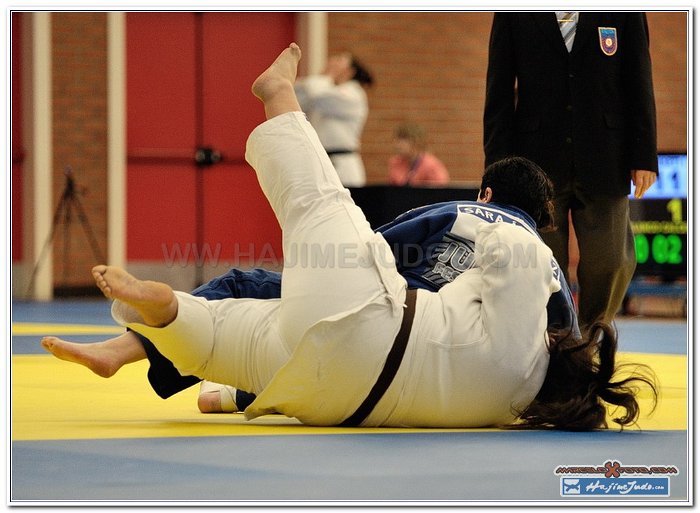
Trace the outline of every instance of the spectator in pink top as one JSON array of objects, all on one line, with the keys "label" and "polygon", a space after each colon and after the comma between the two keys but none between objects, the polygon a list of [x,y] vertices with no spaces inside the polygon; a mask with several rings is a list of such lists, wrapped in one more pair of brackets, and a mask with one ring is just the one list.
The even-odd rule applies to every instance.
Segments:
[{"label": "spectator in pink top", "polygon": [[394,133],[396,154],[390,157],[388,165],[389,171],[389,180],[392,185],[403,186],[412,186],[417,187],[446,185],[449,181],[449,174],[443,163],[433,154],[425,150],[425,131],[421,126],[411,123],[405,123],[397,126]]}]

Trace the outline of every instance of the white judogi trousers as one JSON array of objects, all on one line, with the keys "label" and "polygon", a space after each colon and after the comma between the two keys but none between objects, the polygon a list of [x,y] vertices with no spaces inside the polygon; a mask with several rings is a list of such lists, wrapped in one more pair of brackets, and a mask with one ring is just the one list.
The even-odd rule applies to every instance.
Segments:
[{"label": "white judogi trousers", "polygon": [[[249,138],[246,157],[258,174],[258,179],[282,227],[285,261],[280,300],[232,299],[208,301],[178,291],[178,317],[165,328],[146,327],[131,308],[117,301],[113,306],[113,316],[119,322],[148,337],[182,374],[189,374],[256,393],[258,397],[245,412],[248,418],[276,411],[315,425],[337,425],[353,413],[374,385],[400,327],[407,285],[396,269],[393,254],[381,235],[375,234],[342,185],[316,135],[302,113],[296,112],[272,118],[255,129]],[[551,267],[552,253],[538,238],[519,227],[496,223],[485,225],[476,236],[476,266],[436,293],[419,290],[414,321],[403,362],[392,384],[363,425],[478,427],[509,421],[534,398],[543,381],[548,361],[546,346],[546,305],[551,293],[559,288]]]}]

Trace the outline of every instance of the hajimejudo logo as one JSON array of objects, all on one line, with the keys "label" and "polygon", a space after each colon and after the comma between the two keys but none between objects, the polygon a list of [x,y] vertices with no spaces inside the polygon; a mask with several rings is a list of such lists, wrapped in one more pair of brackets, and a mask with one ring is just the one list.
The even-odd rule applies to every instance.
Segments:
[{"label": "hajimejudo logo", "polygon": [[557,467],[553,472],[560,477],[560,496],[565,497],[598,496],[670,496],[670,476],[678,475],[678,467],[665,465],[623,465],[618,461],[610,460],[601,465],[573,465]]}]

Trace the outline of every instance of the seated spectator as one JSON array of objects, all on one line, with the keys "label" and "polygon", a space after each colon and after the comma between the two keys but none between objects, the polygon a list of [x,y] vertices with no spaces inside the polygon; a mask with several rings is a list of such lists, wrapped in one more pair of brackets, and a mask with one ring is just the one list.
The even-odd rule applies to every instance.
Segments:
[{"label": "seated spectator", "polygon": [[449,174],[443,163],[431,153],[426,151],[426,138],[424,129],[419,125],[411,123],[405,123],[397,126],[394,133],[396,154],[389,158],[388,167],[390,184],[400,186],[415,186],[413,187],[444,185],[449,182]]}]

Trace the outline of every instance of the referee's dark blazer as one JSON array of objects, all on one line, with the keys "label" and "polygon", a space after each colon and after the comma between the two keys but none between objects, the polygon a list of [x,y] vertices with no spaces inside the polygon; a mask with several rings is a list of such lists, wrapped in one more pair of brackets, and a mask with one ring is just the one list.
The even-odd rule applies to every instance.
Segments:
[{"label": "referee's dark blazer", "polygon": [[[619,12],[581,12],[571,53],[566,50],[555,13],[495,13],[490,40],[484,119],[484,145],[487,164],[509,155],[525,156],[538,163],[549,175],[558,190],[565,184],[575,183],[586,192],[610,195],[627,195],[630,190],[630,170],[635,169],[658,171],[656,140],[656,120],[647,23],[645,13]],[[598,34],[601,28],[615,29],[614,36],[605,43]],[[609,30],[602,33],[607,36],[613,32]],[[517,79],[517,94],[513,95]]]}]

